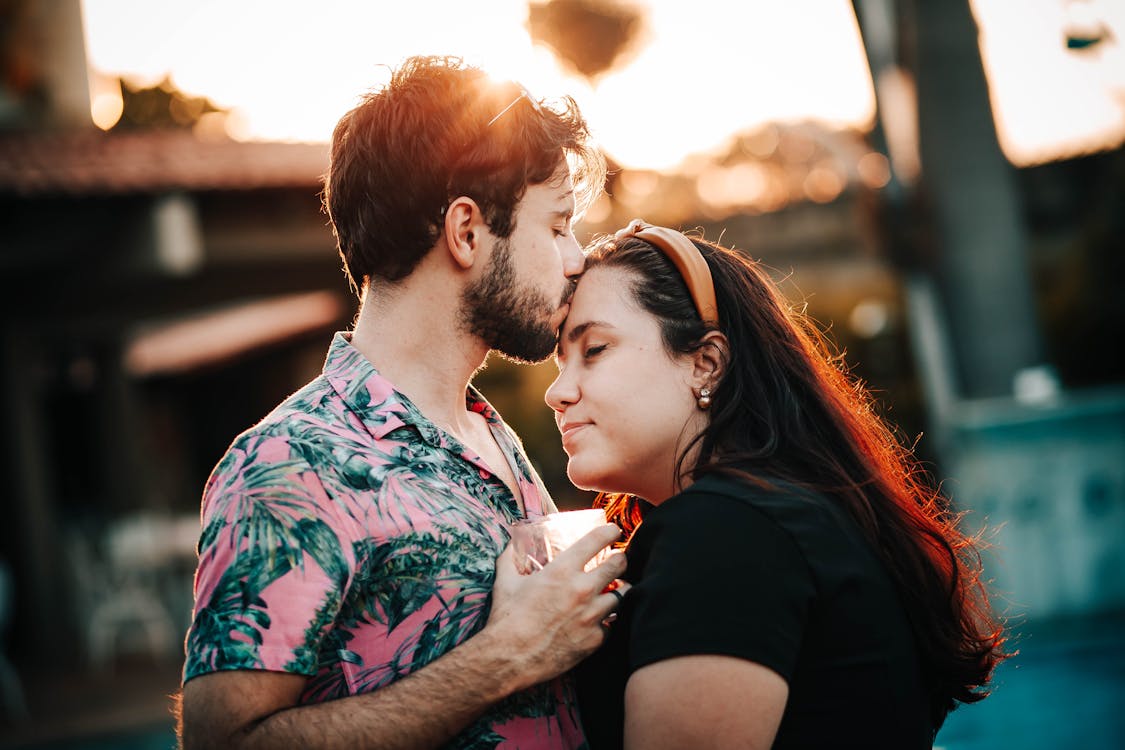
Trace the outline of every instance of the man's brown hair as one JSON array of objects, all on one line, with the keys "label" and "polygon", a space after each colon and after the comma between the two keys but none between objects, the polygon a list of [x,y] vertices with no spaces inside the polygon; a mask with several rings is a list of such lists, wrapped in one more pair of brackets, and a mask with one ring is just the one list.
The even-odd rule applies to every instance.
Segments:
[{"label": "man's brown hair", "polygon": [[570,163],[580,213],[595,198],[604,185],[605,164],[573,99],[567,97],[549,105],[536,101],[518,83],[495,83],[483,71],[453,57],[411,57],[395,71],[386,87],[368,94],[340,120],[333,134],[330,165],[323,192],[324,207],[331,221],[348,278],[358,292],[373,278],[396,282],[409,275],[440,237],[445,208],[452,199],[464,195],[476,200],[492,233],[506,239],[514,228],[514,212],[527,187],[548,181],[566,161]]}]

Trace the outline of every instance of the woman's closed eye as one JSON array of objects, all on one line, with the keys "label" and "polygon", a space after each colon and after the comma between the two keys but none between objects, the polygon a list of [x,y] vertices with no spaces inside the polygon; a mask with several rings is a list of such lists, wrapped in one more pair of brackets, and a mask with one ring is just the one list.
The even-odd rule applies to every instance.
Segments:
[{"label": "woman's closed eye", "polygon": [[607,347],[607,345],[604,344],[600,345],[595,345],[586,347],[583,352],[584,359],[592,359],[604,351]]}]

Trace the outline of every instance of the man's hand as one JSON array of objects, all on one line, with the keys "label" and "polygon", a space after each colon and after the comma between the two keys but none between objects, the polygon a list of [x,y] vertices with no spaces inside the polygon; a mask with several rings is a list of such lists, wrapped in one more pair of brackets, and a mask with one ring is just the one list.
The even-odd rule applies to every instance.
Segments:
[{"label": "man's hand", "polygon": [[484,630],[420,670],[374,692],[319,704],[296,705],[307,678],[274,672],[226,671],[195,677],[183,689],[183,747],[187,749],[220,747],[241,749],[285,747],[418,749],[437,747],[449,741],[489,707],[509,695],[561,675],[603,643],[603,621],[617,605],[618,597],[605,591],[607,585],[625,571],[624,555],[614,554],[589,573],[582,570],[586,563],[621,534],[616,526],[608,525],[592,531],[533,576],[519,576],[509,548],[498,560],[492,611]]},{"label": "man's hand", "polygon": [[[501,643],[506,643],[521,664],[518,674],[523,688],[546,681],[570,669],[600,646],[605,638],[603,621],[618,605],[620,597],[606,591],[607,586],[625,572],[626,563],[624,554],[614,553],[590,572],[584,571],[584,566],[605,547],[620,537],[621,531],[614,525],[608,524],[590,532],[569,548],[560,553],[540,571],[524,576],[518,573],[510,545],[497,560],[491,612],[482,636],[492,635]],[[616,589],[623,594],[629,585],[622,582]]]}]

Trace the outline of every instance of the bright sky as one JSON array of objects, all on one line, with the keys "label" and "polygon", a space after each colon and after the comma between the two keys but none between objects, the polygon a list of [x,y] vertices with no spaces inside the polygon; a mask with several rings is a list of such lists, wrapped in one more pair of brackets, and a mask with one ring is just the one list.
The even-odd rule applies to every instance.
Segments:
[{"label": "bright sky", "polygon": [[[526,29],[527,0],[491,0],[470,5],[452,0],[417,0],[393,3],[335,0],[83,0],[89,58],[94,70],[151,84],[169,74],[181,89],[238,110],[237,135],[248,138],[324,141],[360,93],[385,81],[387,68],[412,53],[457,54],[501,77],[518,79],[539,96],[572,95],[578,100],[603,148],[625,166],[659,169],[673,166],[686,155],[719,147],[730,133],[770,121],[818,120],[829,126],[868,126],[873,116],[875,98],[849,0],[633,0],[650,10],[647,44],[627,66],[592,85],[564,73],[547,50],[533,46]],[[1116,19],[1117,37],[1094,56],[1077,57],[1063,48],[1058,26],[1076,16],[1121,16],[1122,0],[972,0],[985,29],[985,50],[1008,157],[1024,163],[1072,149],[1076,138],[1083,143],[1119,139],[1125,131],[1125,69],[1117,79],[1103,71],[1119,60],[1125,24]]]},{"label": "bright sky", "polygon": [[[982,29],[982,55],[990,78],[991,96],[1000,139],[1008,158],[1020,165],[1108,147],[1125,141],[1125,0],[972,0],[975,16]],[[1066,33],[1102,35],[1103,41],[1085,51],[1067,50]]]},{"label": "bright sky", "polygon": [[[600,80],[596,88],[563,73],[547,50],[533,46],[526,28],[527,0],[491,0],[470,5],[454,0],[418,0],[392,3],[290,0],[83,0],[89,59],[97,70],[155,83],[170,71],[177,87],[239,109],[246,137],[327,141],[338,118],[355,103],[358,94],[386,80],[386,67],[413,53],[455,54],[479,64],[499,78],[517,78],[538,96],[573,95],[579,102],[597,138],[611,155],[629,166],[659,168],[674,165],[683,155],[717,146],[734,130],[768,121],[815,117],[833,125],[865,125],[874,113],[873,95],[852,11],[847,0],[739,0],[651,1],[650,42],[625,70]],[[660,107],[661,127],[653,127],[650,118]]]}]

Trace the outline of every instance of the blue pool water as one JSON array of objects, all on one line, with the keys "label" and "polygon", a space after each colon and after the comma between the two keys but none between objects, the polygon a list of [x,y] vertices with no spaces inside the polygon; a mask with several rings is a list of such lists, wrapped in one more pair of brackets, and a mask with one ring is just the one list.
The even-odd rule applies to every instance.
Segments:
[{"label": "blue pool water", "polygon": [[953,712],[940,732],[935,746],[948,750],[1052,750],[1058,748],[1082,748],[1086,750],[1122,750],[1125,746],[1125,614],[1088,620],[1038,624],[1015,628],[1013,647],[1020,652],[998,668],[992,695],[979,704],[963,706]]}]

